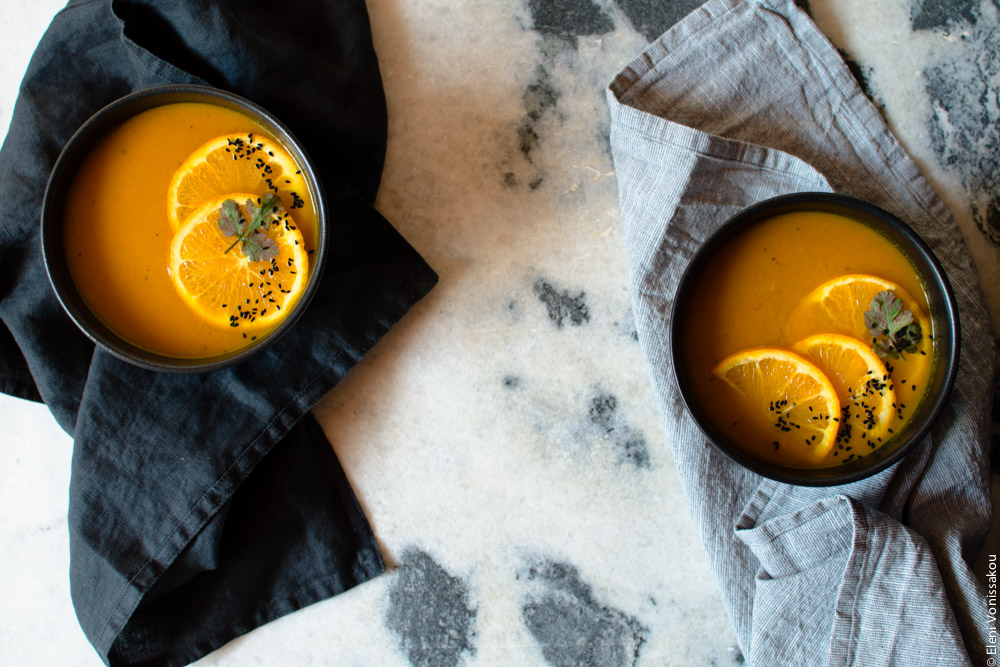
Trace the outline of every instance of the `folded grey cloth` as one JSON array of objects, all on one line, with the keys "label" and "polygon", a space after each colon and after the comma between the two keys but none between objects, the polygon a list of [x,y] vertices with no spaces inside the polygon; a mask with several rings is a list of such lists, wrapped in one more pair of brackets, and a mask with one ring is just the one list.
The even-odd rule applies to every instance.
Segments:
[{"label": "folded grey cloth", "polygon": [[[676,464],[741,647],[752,665],[936,665],[992,664],[987,594],[969,567],[989,527],[990,513],[988,448],[994,343],[975,270],[951,215],[888,130],[883,119],[861,91],[834,49],[791,0],[711,0],[672,28],[617,75],[608,88],[612,148],[618,181],[636,324]],[[901,463],[867,480],[833,488],[805,488],[781,484],[748,472],[710,446],[685,410],[673,380],[668,340],[669,313],[679,277],[698,246],[729,216],[762,199],[798,191],[835,191],[868,200],[905,219],[929,244],[946,269],[957,296],[962,328],[960,370],[949,406],[927,439]]]}]

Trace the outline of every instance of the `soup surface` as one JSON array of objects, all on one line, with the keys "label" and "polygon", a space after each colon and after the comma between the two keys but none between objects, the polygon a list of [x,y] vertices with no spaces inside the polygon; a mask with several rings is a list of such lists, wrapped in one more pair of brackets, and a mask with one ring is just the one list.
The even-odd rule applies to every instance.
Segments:
[{"label": "soup surface", "polygon": [[[683,357],[674,362],[683,365],[692,381],[694,398],[714,424],[755,457],[796,467],[826,467],[853,460],[881,447],[911,418],[924,396],[933,363],[933,338],[924,287],[910,261],[890,240],[861,222],[826,212],[797,212],[777,216],[743,230],[722,247],[701,270],[686,308],[677,313]],[[872,351],[874,339],[863,322],[874,292],[884,289],[882,282],[892,286],[922,325],[922,338],[907,353],[879,356]],[[838,395],[830,414],[823,414],[822,400],[832,392]],[[817,294],[847,294],[841,306]],[[831,436],[828,447],[816,447],[826,430]]]},{"label": "soup surface", "polygon": [[[251,326],[248,318],[219,326],[180,297],[171,275],[171,243],[175,233],[168,216],[168,190],[175,175],[206,142],[226,134],[275,142],[251,118],[231,109],[207,103],[177,103],[146,110],[119,125],[86,157],[69,192],[66,206],[64,239],[70,272],[81,296],[93,313],[117,334],[139,347],[164,355],[183,358],[205,358],[237,350],[264,336],[279,323],[275,321],[265,328]],[[309,191],[301,191],[294,202],[282,195],[283,208],[294,215],[295,226],[300,229],[307,252],[313,250],[317,235],[317,215]],[[264,178],[249,190],[240,183],[230,187],[224,177],[213,185],[221,196],[230,192],[263,196],[271,190]],[[243,214],[245,197],[236,202]],[[241,252],[238,246],[229,256]]]}]

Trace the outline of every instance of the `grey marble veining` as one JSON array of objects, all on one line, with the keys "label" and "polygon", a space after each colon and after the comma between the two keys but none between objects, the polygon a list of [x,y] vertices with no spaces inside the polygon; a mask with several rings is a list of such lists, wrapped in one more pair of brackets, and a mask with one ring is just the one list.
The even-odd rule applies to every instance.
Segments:
[{"label": "grey marble veining", "polygon": [[[694,0],[476,0],[368,1],[389,109],[388,159],[376,205],[441,275],[440,283],[314,410],[353,483],[391,568],[385,576],[253,631],[200,661],[204,665],[324,664],[450,667],[454,665],[730,665],[743,663],[685,503],[652,398],[630,311],[604,90],[614,74],[668,27],[701,4]],[[1000,304],[1000,170],[998,164],[998,0],[802,0],[801,4],[847,58],[862,85],[955,214],[977,261],[996,323]],[[40,407],[0,396],[0,418],[10,425],[0,438],[0,590],[0,618],[0,656],[42,656],[48,663],[99,664],[73,620],[66,577],[65,497],[71,444]],[[7,122],[19,75],[45,23],[28,13],[11,21],[20,59],[3,60],[0,111]],[[25,493],[35,501],[29,513],[10,509]]]}]

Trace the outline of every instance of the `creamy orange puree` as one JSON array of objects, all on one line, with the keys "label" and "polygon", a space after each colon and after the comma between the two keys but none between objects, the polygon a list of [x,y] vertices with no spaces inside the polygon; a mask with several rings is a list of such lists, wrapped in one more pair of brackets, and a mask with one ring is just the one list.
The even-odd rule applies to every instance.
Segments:
[{"label": "creamy orange puree", "polygon": [[[678,315],[684,355],[674,363],[683,364],[692,380],[696,402],[705,408],[714,423],[754,455],[781,463],[789,463],[768,441],[751,441],[741,424],[751,421],[738,413],[740,404],[731,388],[711,371],[728,354],[759,346],[777,347],[789,350],[803,332],[790,333],[792,310],[809,292],[826,281],[847,274],[871,274],[899,284],[929,315],[925,290],[911,263],[898,247],[874,229],[858,221],[825,212],[798,212],[781,215],[753,226],[734,237],[708,262],[691,294],[690,306]],[[894,384],[899,412],[892,429],[896,431],[913,415],[926,390],[934,360],[922,355],[908,355],[905,361],[886,359]],[[826,458],[815,463],[818,467],[840,464],[846,456],[836,446]]]},{"label": "creamy orange puree", "polygon": [[[172,231],[167,219],[167,190],[172,176],[188,155],[208,140],[227,133],[253,133],[268,136],[254,121],[238,112],[208,103],[180,103],[157,107],[134,116],[113,130],[84,161],[67,198],[64,236],[69,269],[80,294],[92,312],[117,334],[139,347],[168,356],[187,358],[209,357],[241,348],[251,341],[240,328],[218,327],[205,322],[178,297],[168,272]],[[316,237],[317,220],[310,196],[305,207],[294,214],[310,248]],[[258,338],[267,332],[254,331]]]}]

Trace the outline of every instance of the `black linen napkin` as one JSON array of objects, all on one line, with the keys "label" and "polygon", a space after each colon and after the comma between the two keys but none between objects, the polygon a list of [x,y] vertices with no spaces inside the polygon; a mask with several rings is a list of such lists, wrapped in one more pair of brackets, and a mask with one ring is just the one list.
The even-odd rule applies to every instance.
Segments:
[{"label": "black linen napkin", "polygon": [[[385,150],[386,109],[365,6],[361,0],[330,3],[269,3],[258,0],[87,0],[71,2],[53,21],[28,66],[0,156],[0,201],[7,202],[0,232],[0,391],[46,403],[61,426],[74,437],[69,514],[72,597],[82,628],[102,659],[109,664],[185,664],[264,622],[362,583],[385,570],[371,531],[324,433],[308,411],[436,281],[435,273],[370,205],[377,191]],[[298,137],[314,159],[332,217],[329,261],[318,292],[297,324],[275,344],[245,363],[212,373],[168,374],[138,369],[94,347],[62,311],[46,279],[39,246],[38,219],[46,180],[59,152],[76,128],[100,107],[129,92],[168,83],[205,83],[246,96],[278,115]]]}]

